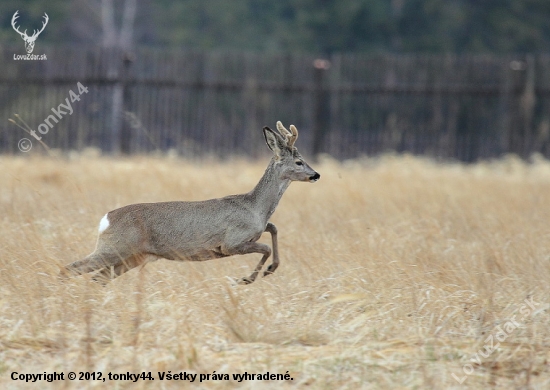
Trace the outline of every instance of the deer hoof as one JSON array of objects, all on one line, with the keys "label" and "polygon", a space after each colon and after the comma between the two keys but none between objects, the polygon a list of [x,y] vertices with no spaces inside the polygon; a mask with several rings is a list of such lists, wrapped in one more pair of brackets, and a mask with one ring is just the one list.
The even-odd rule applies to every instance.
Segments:
[{"label": "deer hoof", "polygon": [[266,270],[263,274],[264,277],[269,275],[273,274],[276,268],[278,267],[273,264],[270,264]]},{"label": "deer hoof", "polygon": [[108,278],[101,276],[95,276],[91,278],[92,281],[98,284],[103,287],[106,287],[107,285],[111,280]]},{"label": "deer hoof", "polygon": [[65,282],[68,278],[69,280],[69,276],[68,272],[63,269],[62,269],[57,276],[58,281],[61,282]]},{"label": "deer hoof", "polygon": [[241,285],[246,285],[252,283],[253,281],[255,281],[248,277],[244,277],[238,280],[237,279],[237,283]]}]

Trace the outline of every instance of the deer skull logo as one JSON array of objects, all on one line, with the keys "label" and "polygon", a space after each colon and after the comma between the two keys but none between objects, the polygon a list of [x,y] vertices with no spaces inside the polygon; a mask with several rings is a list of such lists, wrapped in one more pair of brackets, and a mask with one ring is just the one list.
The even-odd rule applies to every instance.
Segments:
[{"label": "deer skull logo", "polygon": [[25,47],[28,54],[32,53],[34,48],[36,39],[44,29],[48,23],[49,19],[48,15],[45,12],[43,18],[45,19],[43,22],[42,27],[39,31],[35,30],[34,31],[32,36],[28,36],[26,33],[27,29],[23,32],[19,32],[19,27],[16,26],[16,19],[19,18],[18,11],[16,11],[12,18],[11,24],[14,30],[20,34],[25,43]]}]

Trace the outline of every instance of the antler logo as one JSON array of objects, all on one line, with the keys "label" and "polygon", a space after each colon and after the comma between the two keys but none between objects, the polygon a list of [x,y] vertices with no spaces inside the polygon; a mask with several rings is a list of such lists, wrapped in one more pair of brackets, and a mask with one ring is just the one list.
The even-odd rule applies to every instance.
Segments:
[{"label": "antler logo", "polygon": [[20,34],[22,38],[25,42],[25,47],[28,54],[32,53],[34,48],[36,39],[44,29],[48,23],[49,19],[48,15],[45,13],[43,17],[44,19],[42,27],[39,31],[35,30],[34,31],[32,36],[28,36],[26,33],[27,29],[23,32],[19,32],[19,27],[16,26],[16,19],[19,18],[18,11],[16,11],[12,18],[11,24],[14,30]]}]

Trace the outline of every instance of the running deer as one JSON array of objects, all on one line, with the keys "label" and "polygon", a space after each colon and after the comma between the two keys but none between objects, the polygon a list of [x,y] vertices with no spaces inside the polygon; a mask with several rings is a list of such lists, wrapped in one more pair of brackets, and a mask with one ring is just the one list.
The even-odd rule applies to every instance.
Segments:
[{"label": "running deer", "polygon": [[[133,268],[158,259],[200,261],[259,252],[263,256],[251,275],[238,280],[239,285],[252,283],[273,251],[273,260],[264,272],[264,276],[272,274],[279,265],[277,230],[274,224],[268,222],[291,181],[316,182],[321,176],[307,164],[294,145],[298,135],[296,127],[291,124],[289,132],[279,120],[277,124],[278,133],[265,126],[263,130],[266,143],[274,154],[264,174],[255,188],[248,193],[203,201],[188,202],[180,201],[134,204],[111,211],[102,218],[99,225],[99,234],[95,251],[83,259],[67,265],[61,272],[62,277],[98,271],[92,279],[104,284]],[[267,245],[256,242],[263,232],[270,232],[272,240],[272,249]]]}]

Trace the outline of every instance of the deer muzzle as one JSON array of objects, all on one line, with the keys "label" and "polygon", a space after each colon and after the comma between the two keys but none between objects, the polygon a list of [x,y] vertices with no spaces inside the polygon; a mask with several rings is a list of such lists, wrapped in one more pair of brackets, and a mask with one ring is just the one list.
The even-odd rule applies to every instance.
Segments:
[{"label": "deer muzzle", "polygon": [[309,177],[309,181],[311,182],[315,182],[320,179],[320,174],[316,172],[315,173],[315,174]]}]

